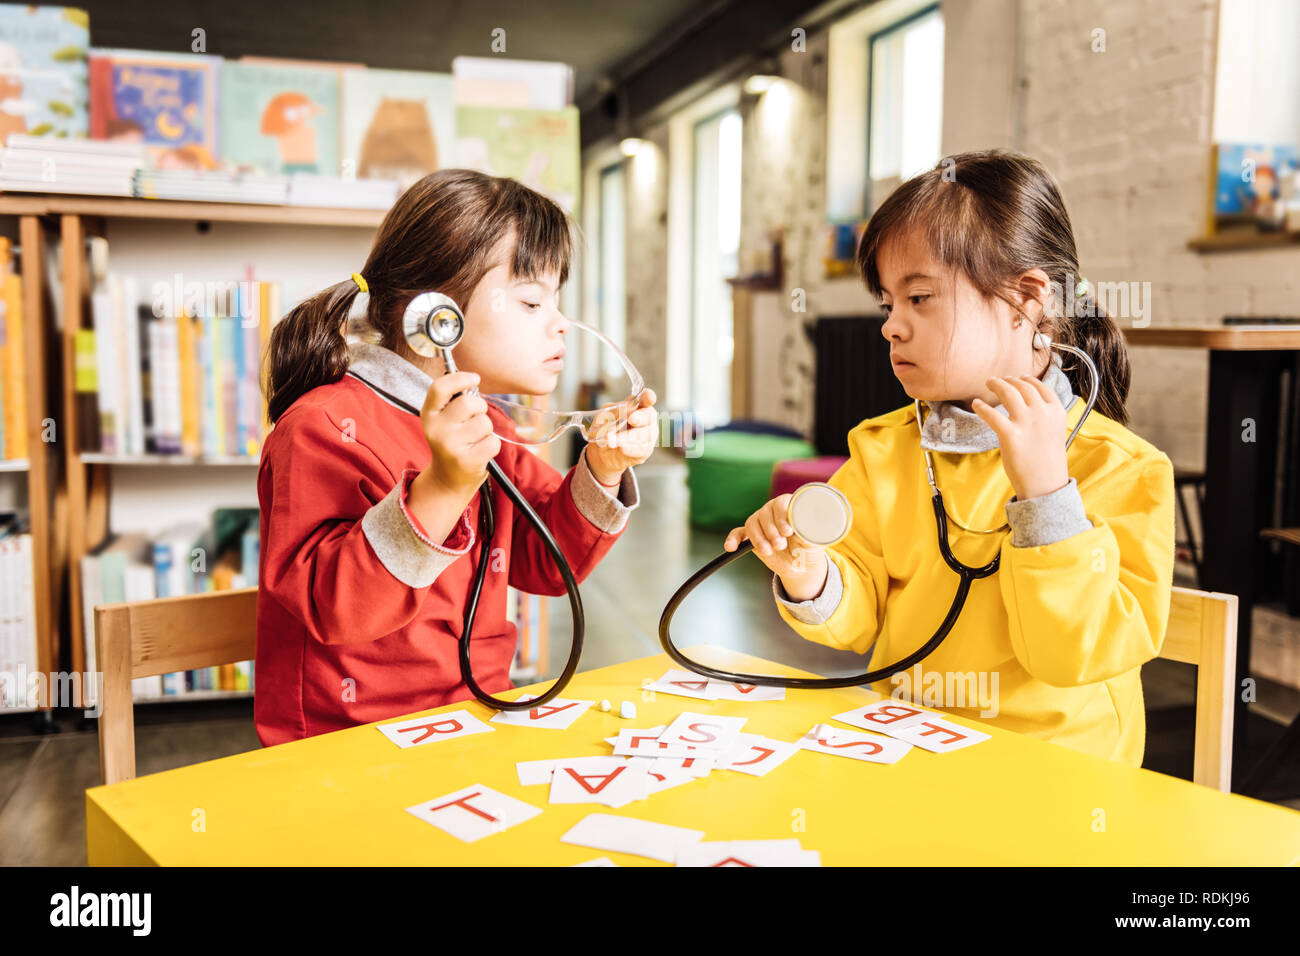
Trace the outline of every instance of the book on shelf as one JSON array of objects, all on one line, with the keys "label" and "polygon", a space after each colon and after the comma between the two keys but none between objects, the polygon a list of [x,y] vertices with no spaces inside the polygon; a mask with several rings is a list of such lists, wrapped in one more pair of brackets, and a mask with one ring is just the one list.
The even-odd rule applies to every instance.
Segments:
[{"label": "book on shelf", "polygon": [[359,180],[396,180],[402,190],[425,175],[455,163],[455,111],[451,73],[358,68],[343,70],[341,86],[341,171]]},{"label": "book on shelf", "polygon": [[3,61],[0,65],[0,144],[13,132],[51,138],[85,138],[88,125],[87,96],[87,54],[89,46],[89,17],[85,10],[70,7],[0,4],[0,48],[3,52]]},{"label": "book on shelf", "polygon": [[247,58],[223,63],[220,73],[219,115],[220,135],[224,157],[233,168],[288,175],[294,172],[339,174],[339,120],[340,74],[344,64],[317,64]]},{"label": "book on shelf", "polygon": [[27,675],[36,673],[39,667],[35,613],[32,538],[14,512],[1,512],[0,517],[0,708],[25,708],[29,705]]},{"label": "book on shelf", "polygon": [[214,169],[219,159],[216,104],[221,57],[202,54],[164,53],[124,49],[90,48],[88,62],[90,110],[89,131],[92,139],[142,143],[151,169]]},{"label": "book on shelf", "polygon": [[26,419],[25,340],[22,287],[22,278],[12,271],[11,247],[9,239],[0,237],[0,459],[22,459],[28,456]]},{"label": "book on shelf", "polygon": [[[256,585],[258,576],[257,509],[218,509],[207,525],[189,524],[175,526],[155,535],[132,533],[116,535],[82,560],[82,599],[87,671],[96,671],[94,640],[94,609],[97,605],[203,593]],[[251,691],[254,683],[251,660],[135,679],[132,683],[133,699],[159,699],[209,691]]]},{"label": "book on shelf", "polygon": [[126,456],[147,454],[196,456],[208,458],[256,458],[268,427],[261,378],[261,356],[281,307],[279,283],[251,280],[189,284],[182,291],[179,281],[149,303],[140,302],[134,280],[109,273],[92,294],[93,328],[79,330],[74,337],[78,418],[86,420],[79,436],[79,450]]}]

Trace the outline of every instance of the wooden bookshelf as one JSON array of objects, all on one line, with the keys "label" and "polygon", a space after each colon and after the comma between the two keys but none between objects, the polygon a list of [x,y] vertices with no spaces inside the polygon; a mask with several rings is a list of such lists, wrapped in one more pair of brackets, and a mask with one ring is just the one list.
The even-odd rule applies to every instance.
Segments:
[{"label": "wooden bookshelf", "polygon": [[[74,372],[76,331],[91,324],[87,309],[90,281],[86,250],[87,236],[105,232],[107,219],[133,219],[375,229],[387,211],[274,205],[0,193],[0,214],[19,217],[25,312],[29,435],[30,453],[26,465],[32,523],[39,668],[46,673],[58,669],[65,638],[70,669],[82,673],[86,666],[80,560],[107,538],[110,479],[114,469],[122,467],[257,466],[258,458],[172,455],[116,455],[77,450],[78,421]],[[45,266],[43,244],[46,227],[58,229],[62,298],[61,334],[46,341],[43,330],[51,326],[44,303]],[[520,648],[524,656],[535,659],[543,672],[548,658],[548,627],[545,598],[520,595],[538,602],[538,623]],[[46,409],[45,369],[56,362],[62,371],[60,409]],[[139,700],[140,704],[248,695],[245,691],[204,691]],[[44,419],[56,419],[58,442],[47,446],[41,440]],[[56,453],[62,455],[59,483],[51,485]],[[60,608],[67,606],[67,633],[59,630]],[[549,462],[549,448],[540,455]],[[21,471],[20,462],[7,470]],[[66,580],[66,606],[62,587]]]},{"label": "wooden bookshelf", "polygon": [[[81,673],[85,667],[80,571],[81,558],[107,536],[110,469],[122,465],[255,464],[247,459],[170,459],[174,456],[134,456],[82,455],[77,449],[77,412],[74,389],[75,332],[90,322],[83,305],[90,284],[84,246],[88,235],[102,232],[108,219],[279,224],[316,227],[377,228],[386,211],[243,203],[184,202],[126,198],[15,193],[0,193],[0,214],[19,219],[20,271],[23,277],[29,453],[26,463],[6,462],[3,471],[26,471],[32,534],[39,671],[59,671],[66,639],[68,667]],[[44,247],[47,226],[58,230],[62,294],[61,334],[45,338],[54,327],[46,310],[46,269]],[[62,371],[60,408],[47,408],[46,369],[56,367]],[[55,442],[43,442],[45,421],[55,422]],[[68,608],[67,632],[59,629],[60,609]]]},{"label": "wooden bookshelf", "polygon": [[[54,523],[51,504],[53,444],[46,442],[45,422],[53,417],[48,407],[46,383],[46,322],[42,306],[44,287],[44,237],[40,220],[34,216],[20,217],[16,269],[22,277],[26,418],[28,458],[0,462],[0,472],[15,474],[17,481],[25,478],[32,548],[33,600],[35,613],[36,659],[32,665],[36,671],[47,674],[57,669],[58,660],[56,630],[58,600],[51,572]],[[7,714],[51,709],[47,698],[36,708],[22,707],[2,709]]]}]

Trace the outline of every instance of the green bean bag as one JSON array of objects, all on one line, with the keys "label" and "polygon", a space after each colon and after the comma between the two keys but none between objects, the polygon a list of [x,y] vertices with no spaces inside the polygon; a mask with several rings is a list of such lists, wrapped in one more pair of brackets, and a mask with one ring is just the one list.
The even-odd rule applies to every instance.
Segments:
[{"label": "green bean bag", "polygon": [[691,456],[686,457],[688,487],[690,498],[690,524],[699,529],[727,531],[743,525],[750,515],[768,501],[774,467],[778,462],[789,459],[815,457],[814,445],[802,439],[737,431],[714,431],[698,436]]}]

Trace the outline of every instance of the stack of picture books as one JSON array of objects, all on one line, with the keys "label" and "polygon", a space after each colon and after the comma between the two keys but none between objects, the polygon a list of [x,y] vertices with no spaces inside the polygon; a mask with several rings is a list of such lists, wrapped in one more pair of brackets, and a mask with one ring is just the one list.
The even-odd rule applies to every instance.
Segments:
[{"label": "stack of picture books", "polygon": [[12,133],[0,153],[0,190],[13,191],[128,196],[133,195],[135,174],[144,162],[144,150],[139,144],[109,142],[81,139],[60,139]]},{"label": "stack of picture books", "polygon": [[248,173],[233,173],[214,170],[169,170],[139,169],[134,178],[134,195],[141,198],[156,199],[284,204],[288,198],[289,181],[285,176]]},{"label": "stack of picture books", "polygon": [[[0,190],[370,209],[385,209],[404,187],[439,169],[460,165],[518,179],[572,210],[578,191],[578,122],[573,97],[573,69],[565,64],[483,57],[455,57],[451,73],[371,69],[360,63],[308,61],[247,56],[241,58],[89,46],[89,21],[85,10],[0,4],[0,58],[6,58],[0,90]],[[39,150],[24,141],[26,136],[44,143]]]},{"label": "stack of picture books", "polygon": [[294,173],[289,180],[287,202],[292,205],[344,208],[387,209],[395,202],[399,191],[399,183],[393,180],[353,179],[304,173]]}]

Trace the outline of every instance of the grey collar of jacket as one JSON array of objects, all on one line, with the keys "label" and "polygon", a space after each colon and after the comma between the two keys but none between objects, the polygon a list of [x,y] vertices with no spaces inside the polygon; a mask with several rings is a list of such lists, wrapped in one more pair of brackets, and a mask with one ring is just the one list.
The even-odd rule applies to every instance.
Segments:
[{"label": "grey collar of jacket", "polygon": [[[364,380],[417,409],[421,409],[433,379],[421,369],[387,348],[367,342],[359,341],[348,344],[349,370]],[[387,397],[381,394],[381,398],[393,404]]]},{"label": "grey collar of jacket", "polygon": [[[928,410],[921,429],[921,447],[932,451],[966,453],[987,451],[999,447],[997,435],[976,413],[964,410],[952,402],[942,401],[937,402],[923,401]],[[1057,355],[1053,353],[1052,359],[1041,380],[1056,393],[1067,413],[1078,398],[1074,393]],[[1007,410],[1000,404],[993,406],[995,411],[1009,418]]]}]

